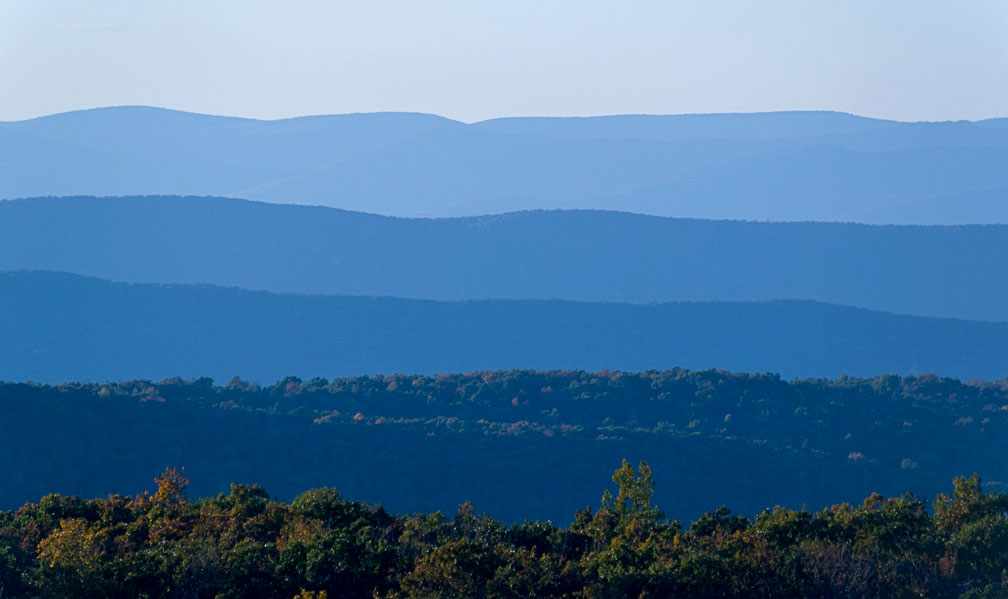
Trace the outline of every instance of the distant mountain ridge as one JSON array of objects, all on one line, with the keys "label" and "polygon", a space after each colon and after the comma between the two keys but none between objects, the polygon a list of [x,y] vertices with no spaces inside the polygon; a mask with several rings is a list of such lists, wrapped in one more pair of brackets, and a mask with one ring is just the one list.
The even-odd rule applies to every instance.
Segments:
[{"label": "distant mountain ridge", "polygon": [[640,305],[519,300],[441,302],[374,297],[275,294],[209,286],[123,284],[66,274],[25,271],[0,274],[0,380],[55,382],[71,380],[161,379],[172,376],[276,380],[288,375],[328,377],[363,374],[466,372],[496,369],[662,370],[674,367],[776,372],[786,377],[934,373],[965,379],[1008,377],[1008,324],[904,316],[806,301],[678,303]]},{"label": "distant mountain ridge", "polygon": [[663,141],[679,141],[695,139],[725,139],[746,140],[799,139],[876,130],[902,124],[898,121],[878,119],[831,111],[782,111],[758,113],[726,113],[659,115],[632,114],[584,117],[501,117],[474,123],[473,127],[489,131],[515,134],[584,139],[645,139]]},{"label": "distant mountain ridge", "polygon": [[632,303],[695,300],[806,299],[905,314],[1008,322],[1008,277],[999,276],[1008,257],[1008,225],[937,227],[687,220],[598,211],[536,211],[453,219],[402,219],[316,207],[266,204],[233,199],[190,197],[71,197],[0,201],[0,270],[52,270],[130,282],[203,283],[280,292],[392,296],[441,300],[494,298],[626,302]]},{"label": "distant mountain ridge", "polygon": [[505,118],[467,124],[432,115],[404,113],[338,115],[264,121],[202,115],[145,107],[119,107],[72,112],[19,122],[0,122],[0,198],[79,194],[98,195],[173,194],[234,196],[273,202],[312,204],[397,216],[468,216],[531,209],[608,209],[678,217],[765,220],[809,220],[923,224],[1008,223],[1008,130],[999,119],[975,122],[903,123],[829,112],[690,115],[633,115],[575,118]]}]

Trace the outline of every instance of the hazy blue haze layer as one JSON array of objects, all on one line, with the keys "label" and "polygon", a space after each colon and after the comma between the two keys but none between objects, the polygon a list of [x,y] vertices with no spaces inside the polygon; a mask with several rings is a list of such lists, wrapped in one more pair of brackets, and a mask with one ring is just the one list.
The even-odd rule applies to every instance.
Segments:
[{"label": "hazy blue haze layer", "polygon": [[902,123],[828,112],[791,112],[755,114],[498,119],[469,125],[431,115],[400,113],[356,114],[268,121],[208,116],[141,107],[121,107],[74,112],[25,121],[0,123],[0,198],[79,194],[107,195],[162,194],[227,195],[274,202],[314,204],[397,216],[459,216],[544,208],[596,208],[681,217],[768,220],[810,220],[929,224],[1008,223],[1008,131],[1000,120],[972,122]]},{"label": "hazy blue haze layer", "polygon": [[79,197],[0,201],[0,270],[28,269],[62,271],[126,282],[204,283],[280,292],[394,296],[443,300],[496,298],[631,302],[698,300],[807,299],[907,314],[1008,322],[1008,277],[1001,276],[1008,258],[1008,225],[938,227],[683,220],[612,212],[540,211],[455,219],[400,219],[315,207],[276,205],[228,199],[189,197]]},{"label": "hazy blue haze layer", "polygon": [[443,302],[389,298],[312,295],[281,295],[209,286],[147,285],[116,283],[65,274],[24,271],[0,275],[0,339],[0,380],[64,381],[209,376],[222,381],[234,376],[270,382],[288,375],[328,377],[380,373],[438,373],[520,368],[636,371],[676,367],[781,373],[784,377],[934,373],[961,378],[999,379],[1008,375],[1008,324],[905,316],[806,301],[675,303],[643,305],[522,300]]}]

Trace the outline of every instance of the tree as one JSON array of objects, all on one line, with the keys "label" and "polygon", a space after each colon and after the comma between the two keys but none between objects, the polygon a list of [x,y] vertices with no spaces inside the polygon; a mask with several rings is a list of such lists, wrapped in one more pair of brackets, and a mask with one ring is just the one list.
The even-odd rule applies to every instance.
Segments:
[{"label": "tree", "polygon": [[952,496],[940,493],[933,504],[935,525],[945,540],[947,553],[944,564],[965,587],[995,594],[999,592],[1008,593],[1008,497],[1004,493],[994,494],[984,494],[980,477],[975,474],[968,478],[958,477],[953,481],[954,488]]},{"label": "tree", "polygon": [[614,507],[618,513],[623,514],[640,512],[650,509],[654,488],[651,467],[645,462],[641,461],[636,472],[625,458],[621,466],[615,470],[612,479],[618,486],[618,493],[616,497]]},{"label": "tree", "polygon": [[432,552],[417,559],[415,569],[403,579],[402,586],[410,599],[488,599],[488,584],[494,577],[496,571],[503,563],[490,548],[476,544],[465,538],[444,543]]},{"label": "tree", "polygon": [[668,595],[670,591],[673,557],[676,552],[676,536],[679,531],[679,523],[665,523],[663,514],[651,504],[654,487],[651,468],[643,461],[636,470],[624,459],[620,467],[615,470],[612,479],[619,486],[615,497],[607,490],[603,495],[601,509],[587,520],[574,523],[572,530],[585,532],[595,539],[595,549],[582,559],[583,574],[589,582],[583,593],[588,597],[631,598]]},{"label": "tree", "polygon": [[101,574],[105,549],[106,536],[100,528],[84,519],[76,518],[62,520],[57,529],[39,543],[37,556],[39,564],[41,584],[43,591],[54,597],[83,597],[102,596],[103,580]]},{"label": "tree", "polygon": [[188,486],[190,481],[184,474],[184,468],[180,470],[172,467],[166,469],[161,475],[155,478],[158,488],[154,496],[154,501],[163,505],[177,505],[185,501],[185,491]]}]

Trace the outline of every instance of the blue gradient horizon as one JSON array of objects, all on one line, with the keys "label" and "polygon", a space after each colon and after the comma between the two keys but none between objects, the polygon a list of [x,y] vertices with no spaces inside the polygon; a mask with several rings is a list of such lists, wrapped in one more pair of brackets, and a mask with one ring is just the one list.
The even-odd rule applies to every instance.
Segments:
[{"label": "blue gradient horizon", "polygon": [[645,1],[622,5],[591,0],[538,2],[461,1],[421,3],[393,0],[380,3],[296,1],[138,3],[131,0],[97,0],[93,2],[11,0],[0,5],[0,120],[9,121],[97,106],[150,105],[196,112],[270,119],[302,115],[386,111],[412,111],[438,114],[468,122],[503,116],[568,116],[830,110],[903,121],[981,119],[1003,116],[1008,99],[1008,42],[1008,3],[992,0],[953,4],[904,0],[815,3],[799,1],[693,3]]}]

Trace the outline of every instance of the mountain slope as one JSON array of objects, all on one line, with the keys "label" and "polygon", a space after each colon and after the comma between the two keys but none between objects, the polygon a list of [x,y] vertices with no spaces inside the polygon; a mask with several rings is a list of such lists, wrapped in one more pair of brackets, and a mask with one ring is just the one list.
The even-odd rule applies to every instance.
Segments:
[{"label": "mountain slope", "polygon": [[[307,203],[396,216],[466,216],[536,208],[562,208],[583,206],[592,198],[630,192],[638,188],[689,175],[713,165],[723,166],[741,158],[758,155],[779,144],[729,140],[661,141],[629,139],[573,139],[504,134],[470,128],[435,130],[316,171],[239,190],[235,195],[261,201]],[[633,206],[608,205],[604,207],[633,210]]]},{"label": "mountain slope", "polygon": [[0,380],[90,380],[210,376],[222,380],[234,375],[271,381],[286,376],[337,376],[380,372],[429,373],[507,368],[647,370],[680,367],[779,372],[787,377],[933,372],[964,378],[1003,378],[1008,372],[1008,324],[910,317],[811,302],[620,304],[504,300],[451,302],[322,295],[280,295],[209,286],[131,285],[56,273],[17,272],[0,275],[0,350]]},{"label": "mountain slope", "polygon": [[434,299],[527,298],[630,302],[716,300],[808,299],[908,314],[1008,321],[1008,278],[999,276],[1008,253],[1008,226],[902,227],[820,223],[766,223],[669,219],[614,212],[543,211],[458,219],[399,219],[314,207],[274,205],[227,199],[185,197],[99,198],[77,197],[0,202],[0,270],[26,269],[63,271],[127,282],[206,283],[269,291],[392,296]]},{"label": "mountain slope", "polygon": [[[114,195],[159,193],[238,196],[273,202],[313,204],[399,216],[461,216],[547,208],[595,208],[684,217],[956,224],[977,218],[982,223],[1008,222],[1008,199],[1002,194],[973,194],[974,190],[1008,189],[1008,130],[997,122],[898,123],[829,112],[498,119],[468,125],[432,115],[393,113],[323,116],[269,121],[200,115],[143,107],[119,107],[74,112],[25,121],[0,123],[0,198],[74,194]],[[968,215],[961,215],[953,202],[932,207],[921,218],[913,202],[939,194],[965,196],[972,207]]]},{"label": "mountain slope", "polygon": [[[789,215],[786,220],[807,220],[905,224],[927,224],[1008,223],[1008,151],[1008,147],[915,147],[868,151],[829,145],[817,145],[783,153],[765,155],[714,166],[697,173],[652,186],[642,186],[628,193],[586,201],[590,207],[601,208],[615,205],[634,212],[700,218],[763,220],[778,220],[781,213]],[[961,214],[956,203],[944,204],[939,218],[933,213],[921,216],[912,204],[924,198],[952,194],[960,196],[978,207]],[[996,188],[994,195],[976,192]]]},{"label": "mountain slope", "polygon": [[71,112],[25,121],[0,123],[0,197],[91,193],[98,194],[163,193],[224,194],[327,166],[432,129],[462,125],[458,122],[431,115],[404,113],[349,114],[264,121],[203,115],[146,107],[119,107]]},{"label": "mountain slope", "polygon": [[762,141],[809,138],[884,130],[902,124],[895,121],[867,118],[849,114],[826,111],[785,111],[785,112],[665,115],[620,115],[589,117],[509,117],[492,119],[472,124],[476,128],[497,132],[565,138],[626,139],[643,139],[673,141],[704,139],[725,139]]}]

